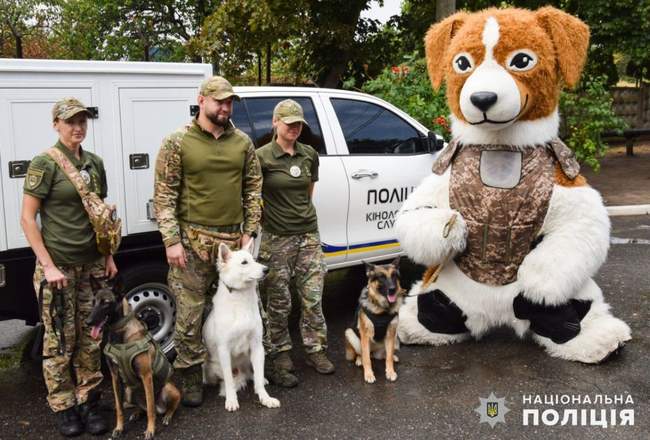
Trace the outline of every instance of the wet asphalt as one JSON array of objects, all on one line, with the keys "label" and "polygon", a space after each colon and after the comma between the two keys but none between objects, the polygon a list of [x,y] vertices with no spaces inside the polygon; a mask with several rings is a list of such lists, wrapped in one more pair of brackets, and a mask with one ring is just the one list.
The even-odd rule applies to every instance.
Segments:
[{"label": "wet asphalt", "polygon": [[[596,277],[615,314],[631,325],[633,338],[618,356],[601,365],[585,365],[551,358],[530,340],[519,340],[506,328],[495,330],[480,340],[442,347],[403,346],[399,353],[398,381],[390,384],[384,379],[382,362],[373,361],[378,381],[372,385],[363,383],[362,370],[344,361],[343,333],[351,318],[363,277],[361,270],[336,271],[328,275],[324,305],[329,329],[330,355],[337,368],[335,375],[321,376],[305,365],[294,320],[294,358],[301,383],[297,388],[289,390],[268,386],[269,394],[280,399],[282,406],[278,409],[266,409],[258,403],[250,388],[239,395],[240,411],[228,414],[216,388],[207,388],[204,406],[196,409],[180,408],[169,427],[158,426],[156,438],[163,439],[469,439],[548,439],[561,437],[575,439],[650,439],[650,216],[613,218],[612,236],[621,239],[611,246],[608,259]],[[0,371],[0,439],[43,439],[60,438],[55,428],[55,418],[46,405],[45,390],[38,363],[24,362],[19,369]],[[577,426],[563,425],[558,421],[554,426],[523,424],[523,409],[556,410],[562,419],[565,410],[578,409]],[[634,426],[597,426],[587,418],[583,427],[579,412],[596,410],[597,421],[605,408],[609,425],[611,410],[634,410]],[[474,410],[491,392],[501,399],[499,414],[505,420],[491,427]],[[545,405],[524,402],[525,396],[545,397],[580,396],[581,403]],[[595,395],[628,398],[628,404],[619,405],[583,404],[584,395],[595,401]],[[123,439],[143,439],[145,420],[128,423]],[[103,385],[102,405],[112,422],[112,395],[108,379]],[[406,285],[419,276],[422,268],[405,264]]]}]

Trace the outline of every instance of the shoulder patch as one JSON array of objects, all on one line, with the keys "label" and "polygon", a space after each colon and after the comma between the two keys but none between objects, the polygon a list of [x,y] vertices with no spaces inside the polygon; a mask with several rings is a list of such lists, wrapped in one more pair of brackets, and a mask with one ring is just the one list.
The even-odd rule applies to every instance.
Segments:
[{"label": "shoulder patch", "polygon": [[42,182],[44,174],[44,170],[32,167],[31,166],[28,170],[26,177],[26,185],[31,191],[39,187]]},{"label": "shoulder patch", "polygon": [[556,163],[555,172],[555,183],[561,186],[566,187],[576,187],[587,186],[587,182],[586,178],[582,175],[578,174],[572,179],[566,175],[562,167],[559,163]]}]

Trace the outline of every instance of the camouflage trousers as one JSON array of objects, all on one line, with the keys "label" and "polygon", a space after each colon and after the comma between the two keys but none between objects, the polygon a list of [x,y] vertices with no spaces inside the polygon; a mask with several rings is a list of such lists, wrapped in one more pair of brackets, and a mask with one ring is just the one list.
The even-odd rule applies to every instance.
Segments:
[{"label": "camouflage trousers", "polygon": [[[174,368],[181,369],[203,363],[206,357],[206,351],[202,339],[202,330],[206,300],[211,299],[209,288],[218,276],[215,263],[211,261],[203,261],[192,248],[189,238],[185,232],[181,230],[181,242],[185,250],[187,260],[185,269],[177,267],[171,267],[168,276],[168,284],[175,296],[177,309],[174,340],[177,356],[174,362]],[[222,241],[234,249],[240,237],[240,233],[231,233],[228,240]]]},{"label": "camouflage trousers", "polygon": [[267,353],[273,355],[293,348],[288,328],[288,320],[291,310],[291,295],[289,287],[293,280],[301,303],[300,332],[306,352],[311,353],[327,349],[327,328],[322,309],[322,295],[326,270],[318,232],[286,236],[280,236],[263,231],[258,261],[269,267],[269,272],[261,285],[261,295],[266,311],[266,327],[265,344]]},{"label": "camouflage trousers", "polygon": [[[48,284],[43,288],[42,320],[44,326],[42,370],[48,392],[47,401],[53,411],[58,412],[83,403],[87,400],[89,392],[102,382],[100,338],[96,340],[91,337],[91,327],[85,323],[93,308],[93,294],[89,279],[90,275],[97,278],[104,276],[105,266],[104,257],[92,263],[58,267],[67,279],[68,286],[61,290],[63,310],[53,307],[53,317],[50,310],[54,294],[53,290]],[[61,331],[53,327],[53,320],[59,313],[63,313],[62,326],[65,342],[63,354],[59,354],[60,337],[56,335]],[[35,290],[38,294],[42,282],[45,278],[43,267],[37,262],[33,278]]]}]

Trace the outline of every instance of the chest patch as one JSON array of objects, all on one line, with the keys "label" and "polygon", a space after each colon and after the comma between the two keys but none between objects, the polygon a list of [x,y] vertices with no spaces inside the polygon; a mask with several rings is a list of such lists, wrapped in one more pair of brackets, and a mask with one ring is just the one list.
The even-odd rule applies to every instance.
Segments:
[{"label": "chest patch", "polygon": [[480,178],[484,185],[497,188],[510,189],[515,187],[520,181],[522,173],[522,152],[516,151],[485,150],[481,152],[480,163]]}]

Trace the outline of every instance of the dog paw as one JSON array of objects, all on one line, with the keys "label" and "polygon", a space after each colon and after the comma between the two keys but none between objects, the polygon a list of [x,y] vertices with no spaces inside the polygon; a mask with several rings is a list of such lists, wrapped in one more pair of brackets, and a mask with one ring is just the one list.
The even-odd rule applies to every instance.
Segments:
[{"label": "dog paw", "polygon": [[394,371],[386,371],[386,379],[389,381],[393,382],[397,380],[397,373]]},{"label": "dog paw", "polygon": [[226,399],[225,405],[225,409],[228,411],[233,412],[238,410],[239,408],[239,404],[237,399],[233,399]]},{"label": "dog paw", "polygon": [[399,357],[397,355],[393,355],[393,360],[396,364],[397,363],[399,362]]},{"label": "dog paw", "polygon": [[364,380],[368,383],[374,383],[376,380],[374,373],[370,372],[371,373],[364,373]]},{"label": "dog paw", "polygon": [[165,415],[162,419],[162,423],[164,426],[168,426],[170,424],[172,417],[172,416],[170,413],[169,415]]},{"label": "dog paw", "polygon": [[146,430],[144,436],[145,440],[151,440],[153,439],[155,435],[154,431],[152,431]]},{"label": "dog paw", "polygon": [[261,398],[260,399],[261,404],[268,408],[277,408],[281,405],[279,400],[275,398],[268,396],[267,397]]},{"label": "dog paw", "polygon": [[122,436],[123,430],[121,429],[114,429],[111,435],[111,439],[116,439],[121,437]]},{"label": "dog paw", "polygon": [[143,414],[142,411],[138,410],[137,410],[130,415],[128,421],[130,422],[134,422],[140,419]]},{"label": "dog paw", "polygon": [[362,360],[360,356],[357,356],[355,361],[355,365],[358,367],[361,367],[362,365]]}]

